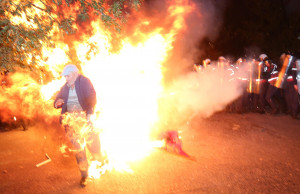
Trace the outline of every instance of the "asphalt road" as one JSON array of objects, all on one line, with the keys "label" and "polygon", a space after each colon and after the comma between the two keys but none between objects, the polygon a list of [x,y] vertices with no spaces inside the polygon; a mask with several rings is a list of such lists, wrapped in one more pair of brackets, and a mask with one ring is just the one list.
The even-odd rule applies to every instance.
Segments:
[{"label": "asphalt road", "polygon": [[[185,125],[180,127],[184,150],[196,158],[196,162],[156,148],[150,155],[137,162],[129,164],[132,172],[121,172],[114,170],[107,172],[98,179],[90,179],[86,188],[79,187],[80,176],[74,155],[65,156],[58,150],[63,140],[62,133],[57,131],[54,126],[39,126],[31,127],[26,132],[19,129],[7,131],[2,129],[0,133],[0,193],[129,193],[243,193],[300,193],[300,120],[296,120],[287,115],[281,115],[275,116],[250,113],[241,115],[226,113],[219,113],[207,119],[195,118]],[[52,161],[40,167],[35,167],[39,162],[46,160],[45,152],[51,157]]]}]

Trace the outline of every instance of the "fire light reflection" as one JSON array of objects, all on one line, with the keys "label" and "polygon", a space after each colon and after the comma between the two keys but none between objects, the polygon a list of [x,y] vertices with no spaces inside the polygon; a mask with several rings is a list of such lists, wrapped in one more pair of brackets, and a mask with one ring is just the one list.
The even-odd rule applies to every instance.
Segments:
[{"label": "fire light reflection", "polygon": [[[163,27],[155,27],[151,32],[143,33],[137,28],[134,33],[134,38],[138,37],[138,43],[131,37],[123,38],[119,43],[120,50],[116,53],[111,52],[111,45],[112,38],[107,30],[100,25],[101,22],[97,20],[91,23],[93,30],[90,36],[85,36],[83,40],[71,43],[75,46],[76,53],[82,69],[83,74],[90,78],[97,92],[97,105],[95,110],[98,114],[93,116],[92,120],[96,129],[100,130],[101,147],[102,151],[106,153],[109,163],[99,169],[100,164],[96,162],[91,162],[90,175],[97,178],[107,170],[116,169],[132,172],[126,163],[141,159],[150,154],[153,147],[150,137],[151,130],[157,126],[158,118],[158,100],[164,89],[162,84],[163,74],[163,64],[172,48],[177,33],[184,28],[184,16],[193,10],[185,1],[175,1],[179,4],[172,5],[168,8],[170,20],[174,23],[167,34],[165,28],[162,34]],[[40,91],[45,101],[49,100],[54,93],[62,86],[64,80],[58,77],[63,65],[72,60],[67,57],[66,53],[69,52],[69,47],[63,42],[57,41],[55,50],[47,47],[43,48],[43,54],[48,57],[40,61],[40,65],[45,67],[52,72],[57,79],[41,87]],[[140,22],[149,25],[152,23],[147,21]]]}]

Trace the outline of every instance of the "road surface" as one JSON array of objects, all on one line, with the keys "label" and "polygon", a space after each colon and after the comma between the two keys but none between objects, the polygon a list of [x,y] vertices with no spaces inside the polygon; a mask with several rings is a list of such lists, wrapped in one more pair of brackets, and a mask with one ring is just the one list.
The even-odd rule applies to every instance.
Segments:
[{"label": "road surface", "polygon": [[[90,179],[86,188],[79,187],[80,176],[74,155],[64,155],[58,150],[63,141],[62,134],[55,126],[37,126],[31,127],[26,131],[18,129],[8,131],[3,128],[0,133],[0,193],[107,193],[195,193],[300,193],[300,120],[294,119],[287,115],[280,115],[274,116],[267,114],[260,114],[250,113],[244,114],[218,113],[207,119],[195,118],[181,127],[183,144],[183,149],[198,160],[193,161],[159,149],[154,149],[149,156],[129,165],[132,172],[121,172],[114,170],[107,172],[98,179]],[[45,153],[49,155],[52,161],[40,167],[35,166],[40,162],[46,160]]]}]

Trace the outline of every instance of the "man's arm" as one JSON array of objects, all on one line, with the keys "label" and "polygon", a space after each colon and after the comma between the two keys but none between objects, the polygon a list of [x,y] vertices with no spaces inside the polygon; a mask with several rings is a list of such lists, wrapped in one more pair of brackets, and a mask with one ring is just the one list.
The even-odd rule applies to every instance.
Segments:
[{"label": "man's arm", "polygon": [[59,92],[56,96],[55,100],[54,101],[54,108],[61,108],[64,102],[62,95],[62,87]]},{"label": "man's arm", "polygon": [[84,90],[85,94],[84,94],[86,103],[88,107],[87,112],[87,114],[93,114],[94,109],[93,111],[95,105],[96,105],[97,100],[96,99],[96,93],[92,83],[91,82],[88,78],[84,78],[86,79],[83,79],[84,83]]}]

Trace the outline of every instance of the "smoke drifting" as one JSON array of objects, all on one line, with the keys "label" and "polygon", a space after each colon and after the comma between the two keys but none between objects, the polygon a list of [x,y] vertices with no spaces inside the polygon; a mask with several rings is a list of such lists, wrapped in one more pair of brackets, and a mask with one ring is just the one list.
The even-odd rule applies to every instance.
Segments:
[{"label": "smoke drifting", "polygon": [[164,113],[160,116],[164,122],[163,125],[167,125],[173,127],[178,127],[197,116],[198,117],[206,118],[210,116],[214,113],[223,110],[227,105],[235,100],[242,92],[243,85],[229,74],[219,69],[207,70],[203,72],[191,72],[175,80],[165,92],[165,96],[161,98],[160,105],[160,109]]},{"label": "smoke drifting", "polygon": [[167,69],[164,73],[164,82],[165,90],[159,102],[160,117],[162,125],[166,125],[174,127],[182,124],[196,116],[209,117],[214,113],[223,109],[240,95],[242,90],[242,85],[236,81],[227,81],[232,79],[225,70],[206,71],[200,74],[191,71],[194,64],[194,60],[202,51],[197,49],[198,42],[205,37],[212,39],[217,38],[219,28],[222,23],[221,16],[222,12],[226,6],[226,2],[219,3],[212,1],[176,1],[177,5],[191,10],[186,15],[170,17],[170,10],[172,6],[170,1],[150,1],[146,4],[147,14],[156,25],[165,26],[164,31],[172,30],[172,24],[179,17],[184,20],[183,24],[176,35],[172,50],[168,54],[168,58],[162,65]]},{"label": "smoke drifting", "polygon": [[213,41],[218,35],[219,29],[222,23],[221,15],[225,6],[225,0],[221,3],[217,3],[213,1],[181,1],[183,2],[192,8],[192,11],[186,15],[184,19],[185,21],[184,29],[183,29],[177,34],[176,41],[174,44],[174,47],[169,59],[166,64],[170,70],[170,74],[177,76],[178,74],[185,73],[191,70],[195,60],[198,56],[202,54],[202,51],[197,48],[198,44],[203,38],[208,37]]}]

